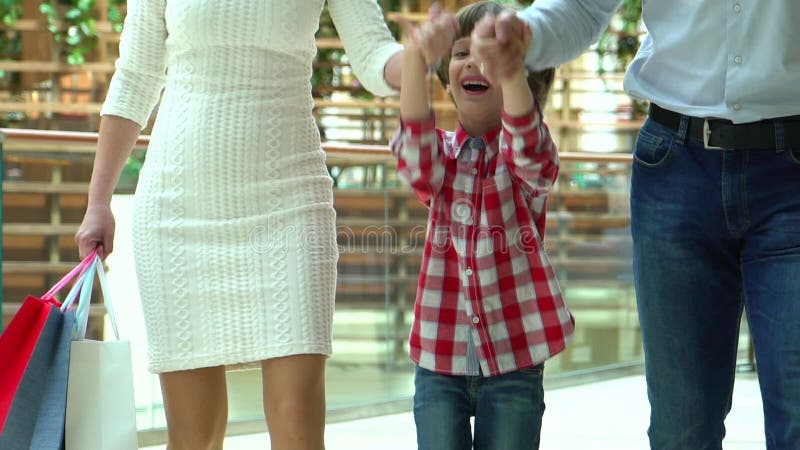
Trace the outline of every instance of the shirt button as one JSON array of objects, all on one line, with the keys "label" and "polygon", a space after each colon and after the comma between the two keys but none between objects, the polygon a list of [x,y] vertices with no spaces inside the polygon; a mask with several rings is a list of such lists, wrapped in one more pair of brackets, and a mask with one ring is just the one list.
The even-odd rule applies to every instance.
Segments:
[{"label": "shirt button", "polygon": [[741,110],[742,108],[741,104],[737,103],[733,105],[733,109],[737,111]]},{"label": "shirt button", "polygon": [[741,56],[738,56],[734,57],[734,62],[737,64],[741,64],[742,62],[742,58]]},{"label": "shirt button", "polygon": [[473,273],[472,269],[468,268],[465,270],[465,274],[468,276],[471,276]]},{"label": "shirt button", "polygon": [[475,316],[472,317],[472,321],[474,324],[478,324],[480,321],[479,317]]},{"label": "shirt button", "polygon": [[452,212],[453,218],[459,221],[466,222],[470,222],[472,215],[472,207],[468,204],[463,202],[459,202],[453,204]]},{"label": "shirt button", "polygon": [[733,5],[733,11],[737,13],[741,12],[743,8],[741,4],[739,3],[737,3]]}]

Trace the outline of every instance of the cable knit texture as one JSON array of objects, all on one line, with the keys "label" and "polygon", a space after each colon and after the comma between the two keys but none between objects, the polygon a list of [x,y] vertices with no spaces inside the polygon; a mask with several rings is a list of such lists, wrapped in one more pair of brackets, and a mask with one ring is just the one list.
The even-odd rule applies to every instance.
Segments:
[{"label": "cable knit texture", "polygon": [[[134,204],[134,253],[148,336],[149,369],[155,373],[253,361],[301,353],[330,354],[337,254],[331,180],[326,170],[315,121],[310,87],[311,63],[316,51],[314,38],[324,1],[233,0],[129,0],[120,53],[102,114],[120,116],[145,125],[163,89],[145,165],[141,172]],[[329,0],[330,11],[356,74],[366,88],[381,96],[394,93],[382,78],[384,65],[401,47],[392,39],[375,0]]]}]

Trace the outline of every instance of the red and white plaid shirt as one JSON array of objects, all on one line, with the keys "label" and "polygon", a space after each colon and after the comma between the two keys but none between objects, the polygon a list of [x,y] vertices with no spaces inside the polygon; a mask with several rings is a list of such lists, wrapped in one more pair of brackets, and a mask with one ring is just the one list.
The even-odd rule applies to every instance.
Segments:
[{"label": "red and white plaid shirt", "polygon": [[460,125],[454,133],[436,129],[433,117],[423,121],[401,121],[400,128],[392,140],[391,147],[398,160],[398,174],[409,182],[419,199],[430,208],[427,235],[420,273],[410,340],[410,357],[421,367],[441,374],[466,375],[468,338],[471,334],[483,376],[492,376],[536,365],[562,351],[574,328],[574,319],[565,304],[551,264],[543,249],[546,197],[558,174],[558,160],[556,147],[537,107],[528,115],[516,118],[503,114],[502,127],[480,138],[470,138]]}]

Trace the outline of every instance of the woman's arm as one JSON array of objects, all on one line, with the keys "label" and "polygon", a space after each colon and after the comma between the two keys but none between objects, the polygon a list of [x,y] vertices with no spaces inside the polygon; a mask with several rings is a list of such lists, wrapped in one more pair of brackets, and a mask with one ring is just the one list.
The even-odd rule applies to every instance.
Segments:
[{"label": "woman's arm", "polygon": [[120,56],[115,64],[116,70],[111,82],[103,107],[97,147],[89,189],[87,211],[75,238],[82,257],[98,246],[102,247],[101,256],[106,257],[113,249],[114,221],[110,208],[111,198],[125,163],[139,135],[141,128],[145,126],[163,87],[165,76],[165,41],[167,33],[164,18],[165,0],[128,0],[128,9],[120,44]]},{"label": "woman's arm", "polygon": [[167,0],[128,0],[127,12],[119,47],[120,56],[115,63],[115,69],[102,110],[100,115],[114,115],[130,119],[144,128],[164,86],[166,67],[166,49],[165,44],[167,33],[164,15]]},{"label": "woman's arm", "polygon": [[383,12],[375,0],[328,0],[330,13],[356,76],[366,89],[376,95],[383,96],[396,95],[396,89],[400,84],[400,74],[398,68],[401,63],[401,58],[398,54],[403,48],[393,37],[384,20]]},{"label": "woman's arm", "polygon": [[400,90],[402,76],[403,56],[404,51],[400,51],[392,56],[387,63],[384,69],[384,79],[390,87],[396,90]]}]

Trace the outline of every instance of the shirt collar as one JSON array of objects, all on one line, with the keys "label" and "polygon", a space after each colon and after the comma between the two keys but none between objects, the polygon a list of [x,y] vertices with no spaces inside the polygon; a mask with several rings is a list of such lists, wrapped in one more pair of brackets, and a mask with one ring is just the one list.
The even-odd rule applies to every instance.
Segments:
[{"label": "shirt collar", "polygon": [[[469,141],[471,137],[464,129],[461,123],[459,121],[455,130],[454,141],[454,146],[451,155],[454,159],[458,159],[462,149]],[[501,124],[496,128],[491,130],[479,138],[483,140],[484,142],[487,154],[491,156],[498,152],[499,142],[498,138],[501,130]]]}]

